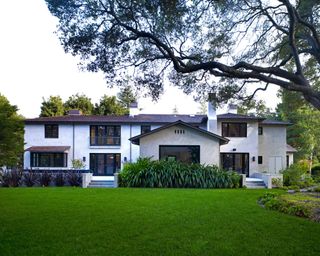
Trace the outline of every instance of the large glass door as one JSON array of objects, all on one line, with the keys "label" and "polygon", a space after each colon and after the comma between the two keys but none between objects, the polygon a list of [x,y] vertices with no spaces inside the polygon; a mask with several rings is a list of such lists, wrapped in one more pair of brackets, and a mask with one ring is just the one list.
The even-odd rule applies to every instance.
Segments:
[{"label": "large glass door", "polygon": [[90,170],[94,171],[93,172],[93,175],[98,176],[109,176],[113,175],[116,171],[120,170],[121,166],[121,154],[115,153],[91,153],[90,156]]},{"label": "large glass door", "polygon": [[246,176],[249,176],[249,154],[247,153],[221,153],[221,164],[223,169],[226,170],[231,170],[236,172],[240,174],[246,174]]}]

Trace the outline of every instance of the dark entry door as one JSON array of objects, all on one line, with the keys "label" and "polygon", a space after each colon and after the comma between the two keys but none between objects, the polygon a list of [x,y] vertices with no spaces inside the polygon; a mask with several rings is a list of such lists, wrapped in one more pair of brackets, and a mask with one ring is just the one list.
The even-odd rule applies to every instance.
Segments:
[{"label": "dark entry door", "polygon": [[121,155],[117,153],[105,153],[107,154],[99,153],[91,153],[90,156],[90,170],[94,171],[93,172],[93,175],[98,176],[109,176],[113,175],[116,171],[120,170],[121,166]]},{"label": "dark entry door", "polygon": [[249,154],[247,153],[221,153],[221,158],[222,166],[224,170],[232,170],[240,174],[246,174],[246,176],[249,176]]}]

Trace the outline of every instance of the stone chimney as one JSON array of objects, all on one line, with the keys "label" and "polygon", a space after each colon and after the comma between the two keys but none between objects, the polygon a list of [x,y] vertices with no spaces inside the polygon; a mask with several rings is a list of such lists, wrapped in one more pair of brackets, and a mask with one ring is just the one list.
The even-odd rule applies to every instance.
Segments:
[{"label": "stone chimney", "polygon": [[130,104],[129,109],[129,116],[133,117],[139,114],[138,103],[136,102],[134,102]]},{"label": "stone chimney", "polygon": [[228,113],[235,114],[237,114],[237,105],[236,104],[232,104],[230,103],[228,107]]},{"label": "stone chimney", "polygon": [[81,110],[75,109],[70,110],[68,111],[68,115],[82,115],[82,114]]},{"label": "stone chimney", "polygon": [[217,134],[217,120],[216,107],[214,103],[211,99],[210,101],[210,94],[209,97],[207,104],[207,115],[208,119],[207,124],[207,131]]}]

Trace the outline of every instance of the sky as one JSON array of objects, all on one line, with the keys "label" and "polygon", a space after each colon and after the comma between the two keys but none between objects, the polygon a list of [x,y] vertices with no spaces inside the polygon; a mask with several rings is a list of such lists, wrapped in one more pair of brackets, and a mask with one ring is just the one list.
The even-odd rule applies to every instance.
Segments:
[{"label": "sky", "polygon": [[[63,100],[67,100],[69,96],[77,93],[84,94],[91,98],[93,103],[97,103],[103,94],[115,95],[120,91],[116,88],[111,89],[107,87],[102,73],[92,73],[80,71],[78,67],[76,58],[64,52],[58,38],[54,33],[58,20],[51,15],[44,0],[16,0],[12,1],[0,1],[0,93],[7,97],[11,104],[18,105],[19,113],[28,118],[39,116],[41,103],[43,98],[47,99],[51,95],[60,95]],[[195,102],[192,96],[188,96],[174,86],[166,84],[164,93],[158,102],[153,102],[147,98],[140,98],[138,102],[142,113],[157,113],[170,114],[176,106],[180,114],[194,114],[199,111],[200,104]],[[266,101],[268,107],[274,108],[279,101],[276,96],[277,86],[270,86],[267,91],[257,94],[258,98]]]}]

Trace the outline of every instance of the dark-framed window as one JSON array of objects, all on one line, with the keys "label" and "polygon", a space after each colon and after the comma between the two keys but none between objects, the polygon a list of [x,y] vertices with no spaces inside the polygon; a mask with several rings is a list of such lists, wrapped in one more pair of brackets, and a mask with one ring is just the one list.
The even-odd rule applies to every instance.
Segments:
[{"label": "dark-framed window", "polygon": [[249,153],[221,153],[221,165],[223,169],[228,171],[232,170],[241,174],[246,174],[246,176],[249,176]]},{"label": "dark-framed window", "polygon": [[141,134],[143,134],[147,133],[151,131],[151,126],[149,125],[141,125]]},{"label": "dark-framed window", "polygon": [[120,145],[121,143],[121,126],[119,125],[93,125],[91,126],[90,127],[90,145]]},{"label": "dark-framed window", "polygon": [[223,122],[222,125],[222,136],[227,137],[247,137],[247,123],[231,122]]},{"label": "dark-framed window", "polygon": [[286,167],[289,167],[290,163],[289,165],[290,161],[289,155],[286,155]]},{"label": "dark-framed window", "polygon": [[200,163],[200,146],[196,145],[197,146],[189,145],[160,145],[159,148],[159,159],[162,160],[174,160],[179,161],[185,163]]},{"label": "dark-framed window", "polygon": [[31,167],[67,167],[67,153],[55,152],[31,152]]},{"label": "dark-framed window", "polygon": [[263,164],[263,157],[262,156],[258,156],[258,164]]},{"label": "dark-framed window", "polygon": [[90,153],[90,170],[92,170],[94,175],[98,175],[102,176],[107,175],[113,175],[113,174],[121,169],[121,154],[119,153]]},{"label": "dark-framed window", "polygon": [[58,138],[59,136],[59,128],[58,124],[45,124],[44,129],[45,127],[45,138]]},{"label": "dark-framed window", "polygon": [[258,135],[263,135],[263,127],[258,127]]}]

